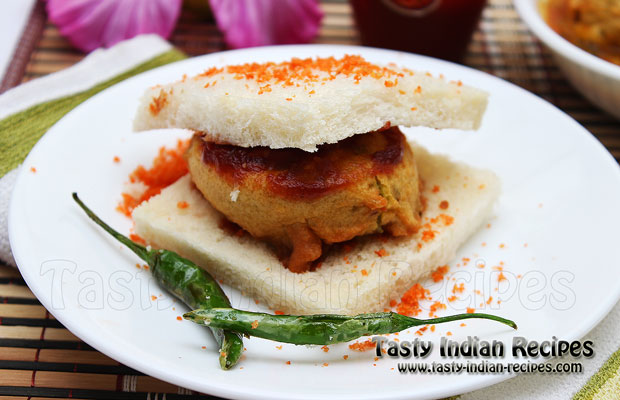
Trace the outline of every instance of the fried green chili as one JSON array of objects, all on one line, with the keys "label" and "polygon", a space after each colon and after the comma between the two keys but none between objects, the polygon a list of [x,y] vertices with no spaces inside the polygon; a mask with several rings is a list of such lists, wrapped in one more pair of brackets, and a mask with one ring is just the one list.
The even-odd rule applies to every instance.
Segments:
[{"label": "fried green chili", "polygon": [[441,323],[472,318],[487,319],[497,321],[517,330],[517,325],[512,321],[493,315],[481,313],[470,313],[422,320],[391,312],[370,313],[353,316],[323,314],[325,315],[276,315],[238,310],[230,308],[218,308],[214,309],[199,309],[184,314],[184,318],[199,324],[233,331],[248,335],[276,341],[297,344],[327,345],[336,343],[345,342],[364,336],[394,333],[416,326]]},{"label": "fried green chili", "polygon": [[[148,264],[153,275],[158,281],[163,286],[191,308],[214,308],[218,307],[227,308],[231,306],[230,301],[212,276],[189,260],[183,258],[171,251],[150,249],[134,242],[116,231],[96,216],[79,198],[77,194],[73,192],[73,198],[92,220],[132,251]],[[229,369],[239,361],[243,351],[242,337],[237,333],[215,327],[210,328],[220,348],[219,362],[222,369]]]}]

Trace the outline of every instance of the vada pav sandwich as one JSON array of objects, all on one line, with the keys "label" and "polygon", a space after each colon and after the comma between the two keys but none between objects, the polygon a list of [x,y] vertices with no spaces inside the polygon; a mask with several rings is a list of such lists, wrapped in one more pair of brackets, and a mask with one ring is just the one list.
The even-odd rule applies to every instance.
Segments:
[{"label": "vada pav sandwich", "polygon": [[[383,310],[422,277],[452,260],[457,249],[487,218],[499,193],[499,181],[492,172],[478,169],[430,153],[405,137],[398,127],[424,126],[434,128],[478,129],[487,103],[487,93],[464,85],[392,65],[381,66],[349,54],[341,58],[294,59],[283,62],[254,63],[211,68],[199,75],[146,90],[134,120],[134,129],[185,128],[195,132],[185,156],[190,173],[133,211],[136,232],[153,246],[169,249],[189,258],[226,283],[275,310],[294,314],[339,313],[353,314]],[[243,234],[231,234],[231,221]],[[189,207],[177,208],[179,202],[186,202]]]}]

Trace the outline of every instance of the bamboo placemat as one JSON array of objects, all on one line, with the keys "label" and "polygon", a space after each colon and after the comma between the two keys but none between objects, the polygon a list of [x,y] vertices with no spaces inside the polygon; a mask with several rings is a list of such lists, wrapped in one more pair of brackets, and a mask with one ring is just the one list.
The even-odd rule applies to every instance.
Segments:
[{"label": "bamboo placemat", "polygon": [[[181,399],[196,397],[196,393],[155,379],[124,366],[93,349],[70,333],[41,306],[16,270],[0,264],[0,399],[58,398]],[[591,105],[568,84],[554,63],[550,55],[523,25],[509,0],[490,0],[466,57],[465,64],[508,80],[548,100],[580,122],[602,142],[616,159],[620,160],[620,123]],[[45,22],[44,8],[40,2],[34,10],[29,23],[31,27],[7,72],[0,90],[65,68],[83,59],[83,54],[72,48],[53,25]],[[190,56],[224,50],[224,42],[211,17],[184,10],[171,40],[173,44]],[[359,44],[349,5],[345,0],[323,0],[322,6],[326,14],[316,43]]]}]

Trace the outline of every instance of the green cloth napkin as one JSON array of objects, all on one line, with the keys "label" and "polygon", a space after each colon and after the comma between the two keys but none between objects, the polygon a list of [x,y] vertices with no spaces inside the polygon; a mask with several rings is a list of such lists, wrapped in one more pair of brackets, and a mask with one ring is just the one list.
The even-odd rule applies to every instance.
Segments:
[{"label": "green cloth napkin", "polygon": [[156,35],[142,35],[123,42],[108,49],[101,49],[91,53],[80,62],[66,69],[23,84],[0,95],[0,262],[15,266],[10,248],[8,234],[8,210],[10,197],[19,167],[32,148],[48,129],[75,107],[99,92],[123,80],[153,68],[186,58],[184,54]]},{"label": "green cloth napkin", "polygon": [[60,98],[47,101],[33,106],[0,120],[0,162],[0,177],[18,166],[25,158],[36,143],[47,130],[71,110],[90,97],[111,86],[128,78],[151,69],[186,58],[184,54],[176,49],[172,49],[134,67],[112,78],[98,84],[86,90]]}]

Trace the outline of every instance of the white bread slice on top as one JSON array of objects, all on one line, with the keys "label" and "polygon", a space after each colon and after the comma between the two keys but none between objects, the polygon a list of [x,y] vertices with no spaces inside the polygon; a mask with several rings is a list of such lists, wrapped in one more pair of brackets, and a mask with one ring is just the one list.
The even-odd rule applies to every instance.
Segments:
[{"label": "white bread slice on top", "polygon": [[378,130],[388,121],[394,126],[424,126],[434,128],[478,129],[487,104],[487,94],[480,90],[423,73],[393,66],[381,66],[367,62],[361,56],[345,56],[341,59],[327,58],[295,60],[279,63],[249,64],[212,68],[199,75],[176,82],[148,89],[142,98],[134,121],[134,130],[166,128],[184,128],[208,133],[214,141],[221,141],[244,147],[267,146],[274,148],[292,147],[315,152],[317,145],[337,142],[353,135]]},{"label": "white bread slice on top", "polygon": [[[385,240],[375,237],[362,238],[353,249],[341,249],[328,255],[320,267],[314,271],[299,274],[288,271],[266,245],[247,235],[237,237],[219,228],[221,216],[192,185],[189,175],[184,177],[135,209],[133,213],[136,232],[153,246],[175,251],[206,269],[217,278],[272,309],[294,314],[338,313],[347,314],[382,311],[389,306],[390,299],[398,299],[418,280],[425,277],[433,270],[452,261],[457,250],[488,218],[500,190],[499,180],[493,172],[470,167],[464,164],[452,162],[445,156],[431,154],[415,143],[411,143],[424,187],[423,195],[428,204],[423,214],[424,228],[410,238]],[[176,206],[179,201],[186,201],[190,206],[181,210]],[[448,209],[441,209],[440,205],[443,200],[448,202]]]}]

